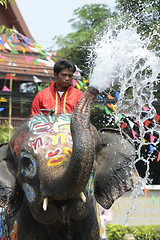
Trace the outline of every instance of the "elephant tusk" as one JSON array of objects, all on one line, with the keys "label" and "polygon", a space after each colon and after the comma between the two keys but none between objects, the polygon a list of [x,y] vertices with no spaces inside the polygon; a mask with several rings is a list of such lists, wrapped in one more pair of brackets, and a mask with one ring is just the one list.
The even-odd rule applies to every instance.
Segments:
[{"label": "elephant tusk", "polygon": [[48,198],[46,196],[43,201],[43,210],[46,211],[47,210],[48,202]]},{"label": "elephant tusk", "polygon": [[83,203],[86,203],[86,198],[83,192],[80,193],[80,198],[82,199]]}]

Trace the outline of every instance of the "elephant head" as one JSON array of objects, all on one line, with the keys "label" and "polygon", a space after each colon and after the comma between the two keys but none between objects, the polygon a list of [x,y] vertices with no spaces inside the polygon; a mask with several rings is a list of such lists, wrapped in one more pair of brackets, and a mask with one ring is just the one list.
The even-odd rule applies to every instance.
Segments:
[{"label": "elephant head", "polygon": [[[25,193],[29,206],[34,217],[38,220],[45,222],[49,219],[50,223],[52,220],[50,214],[55,205],[61,202],[62,208],[67,199],[84,197],[82,191],[84,190],[90,176],[93,166],[95,150],[90,125],[90,112],[92,104],[98,92],[95,88],[90,88],[86,92],[77,106],[73,114],[49,115],[48,116],[40,115],[33,117],[19,128],[15,133],[8,144],[8,149],[5,148],[6,154],[1,161],[1,165],[5,165],[3,169],[5,169],[5,176],[2,181],[6,182],[8,185],[4,186],[1,199],[1,206],[7,207],[8,213],[11,213],[18,208],[22,201],[21,195]],[[9,188],[9,192],[5,191]],[[70,127],[70,121],[71,123],[71,130]]]},{"label": "elephant head", "polygon": [[[130,189],[133,184],[129,166],[132,162],[134,153],[134,148],[127,138],[122,138],[121,134],[113,130],[102,130],[98,132],[90,123],[90,114],[92,104],[99,91],[90,86],[79,102],[72,115],[71,114],[49,115],[42,115],[34,116],[17,130],[10,141],[8,145],[3,145],[1,150],[0,171],[0,186],[0,205],[5,208],[10,215],[17,211],[26,198],[31,214],[37,222],[48,224],[54,223],[59,217],[58,208],[62,210],[62,215],[66,210],[66,206],[77,204],[77,209],[90,207],[89,202],[90,197],[86,189],[86,185],[95,166],[95,196],[98,202],[105,208],[109,208],[115,200],[125,192]],[[83,191],[85,192],[86,196],[84,196]],[[84,207],[85,203],[87,207]]]}]

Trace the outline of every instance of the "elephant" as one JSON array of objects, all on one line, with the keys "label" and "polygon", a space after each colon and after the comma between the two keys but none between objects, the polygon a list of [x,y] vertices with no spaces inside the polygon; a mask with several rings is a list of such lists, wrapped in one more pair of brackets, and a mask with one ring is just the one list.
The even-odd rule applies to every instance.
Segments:
[{"label": "elephant", "polygon": [[131,139],[126,134],[115,129],[102,129],[98,131],[90,122],[90,115],[92,104],[99,93],[98,90],[90,86],[85,92],[72,114],[60,114],[56,115],[52,112],[46,115],[41,114],[32,117],[17,129],[8,143],[4,143],[0,145],[0,204],[1,208],[0,219],[0,239],[31,240],[100,240],[98,209],[98,204],[107,209],[111,207],[114,201],[126,192],[132,188],[137,174],[134,164],[135,154],[135,149]]}]

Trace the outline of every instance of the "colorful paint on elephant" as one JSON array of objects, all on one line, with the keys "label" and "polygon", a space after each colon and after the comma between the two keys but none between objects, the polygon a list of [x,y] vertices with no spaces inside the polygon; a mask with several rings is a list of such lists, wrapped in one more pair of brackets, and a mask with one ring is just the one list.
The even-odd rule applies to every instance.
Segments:
[{"label": "colorful paint on elephant", "polygon": [[21,131],[15,139],[14,144],[14,150],[17,156],[20,156],[21,151],[21,147],[22,143],[26,141],[29,135],[29,133],[27,133],[23,131],[22,132]]},{"label": "colorful paint on elephant", "polygon": [[22,186],[22,187],[24,191],[28,201],[31,203],[35,200],[36,194],[36,193],[33,187],[32,187],[28,184],[27,183],[23,183]]},{"label": "colorful paint on elephant", "polygon": [[89,195],[92,196],[94,195],[94,170],[92,170],[90,177],[87,184],[87,190]]},{"label": "colorful paint on elephant", "polygon": [[48,166],[58,165],[61,164],[65,161],[66,161],[66,157],[62,154],[65,154],[70,157],[71,157],[72,149],[68,147],[65,147],[63,150],[59,148],[58,148],[53,151],[51,151],[46,154],[46,158],[49,159]]},{"label": "colorful paint on elephant", "polygon": [[6,221],[6,213],[5,211],[3,215],[0,215],[0,240],[10,240],[8,227]]},{"label": "colorful paint on elephant", "polygon": [[11,233],[11,240],[17,240],[17,221],[14,222],[14,227]]},{"label": "colorful paint on elephant", "polygon": [[[64,114],[61,115],[52,117],[52,122],[46,122],[50,119],[44,117],[38,116],[38,121],[31,119],[29,126],[30,126],[30,131],[34,131],[32,136],[29,140],[28,146],[32,147],[33,151],[37,154],[41,152],[43,152],[48,162],[48,166],[52,166],[59,165],[66,161],[67,157],[71,157],[73,141],[72,143],[72,137],[70,131],[70,119],[71,121],[70,115]],[[37,115],[36,118],[37,120]]]},{"label": "colorful paint on elephant", "polygon": [[28,165],[29,165],[28,169],[27,167],[23,168],[22,169],[23,174],[28,177],[31,178],[35,176],[37,172],[37,163],[33,156],[31,154],[24,152],[21,153],[21,158],[24,163],[25,160],[26,164],[29,163]]}]

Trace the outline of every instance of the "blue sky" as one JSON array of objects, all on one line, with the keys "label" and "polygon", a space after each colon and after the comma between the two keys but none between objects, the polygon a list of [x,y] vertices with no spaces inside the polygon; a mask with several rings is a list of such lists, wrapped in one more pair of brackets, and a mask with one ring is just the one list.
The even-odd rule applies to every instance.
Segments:
[{"label": "blue sky", "polygon": [[69,1],[63,0],[57,0],[59,1],[51,0],[15,0],[23,17],[33,37],[37,43],[41,45],[43,49],[47,49],[49,47],[53,45],[52,38],[57,35],[62,35],[64,36],[73,31],[69,22],[67,21],[73,17],[73,12],[76,8],[84,6],[86,4],[98,3],[107,4],[111,10],[114,10],[115,0],[67,0]]}]

